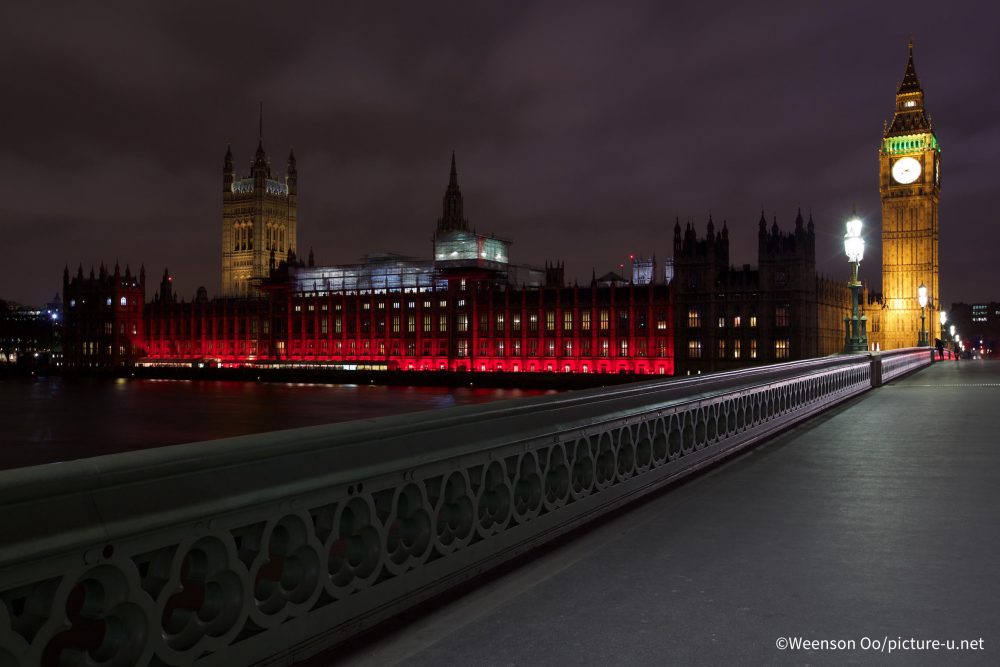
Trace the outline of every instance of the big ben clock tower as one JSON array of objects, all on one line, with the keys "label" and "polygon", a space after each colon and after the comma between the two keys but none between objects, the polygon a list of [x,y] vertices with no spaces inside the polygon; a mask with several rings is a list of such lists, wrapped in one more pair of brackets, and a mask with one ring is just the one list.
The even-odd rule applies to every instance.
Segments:
[{"label": "big ben clock tower", "polygon": [[896,106],[892,122],[886,126],[880,151],[880,193],[882,205],[882,285],[885,309],[882,331],[883,350],[917,346],[921,330],[921,310],[918,300],[918,288],[922,283],[927,287],[928,305],[925,311],[924,325],[931,343],[939,334],[937,310],[943,305],[939,303],[939,236],[940,148],[924,106],[924,93],[915,74],[912,39],[905,72],[896,94]]}]

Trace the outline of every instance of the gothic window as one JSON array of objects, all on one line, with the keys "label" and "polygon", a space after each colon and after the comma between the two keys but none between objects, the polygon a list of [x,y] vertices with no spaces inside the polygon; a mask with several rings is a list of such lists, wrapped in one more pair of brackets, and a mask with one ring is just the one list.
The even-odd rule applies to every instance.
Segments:
[{"label": "gothic window", "polygon": [[585,331],[589,331],[591,326],[591,312],[588,310],[581,312],[581,329]]},{"label": "gothic window", "polygon": [[570,331],[573,327],[573,313],[570,311],[565,311],[563,314],[563,327],[565,331]]},{"label": "gothic window", "polygon": [[688,357],[692,359],[700,359],[702,355],[702,346],[700,340],[688,340]]},{"label": "gothic window", "polygon": [[555,328],[555,315],[554,311],[550,310],[546,312],[546,331],[553,331]]},{"label": "gothic window", "polygon": [[607,331],[609,327],[609,321],[610,317],[608,309],[601,309],[599,315],[599,329],[602,331]]},{"label": "gothic window", "polygon": [[718,358],[722,359],[726,358],[726,342],[723,338],[718,341]]},{"label": "gothic window", "polygon": [[738,360],[741,356],[741,340],[736,338],[733,342],[733,358]]},{"label": "gothic window", "polygon": [[789,305],[783,305],[781,306],[776,306],[775,311],[775,326],[780,327],[785,327],[789,326]]},{"label": "gothic window", "polygon": [[688,328],[699,328],[701,324],[701,315],[700,310],[694,308],[688,309]]},{"label": "gothic window", "polygon": [[498,313],[496,316],[496,332],[501,334],[504,330],[505,320],[504,313]]}]

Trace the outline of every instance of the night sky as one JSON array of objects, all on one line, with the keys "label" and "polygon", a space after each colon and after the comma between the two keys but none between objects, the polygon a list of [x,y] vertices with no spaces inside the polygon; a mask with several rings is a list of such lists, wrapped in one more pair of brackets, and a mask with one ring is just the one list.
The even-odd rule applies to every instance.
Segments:
[{"label": "night sky", "polygon": [[1000,299],[996,265],[1000,234],[996,210],[1000,140],[1000,4],[921,2],[745,3],[603,2],[531,3],[499,2],[297,3],[171,3],[153,11],[141,3],[66,3],[59,11],[24,2],[0,11],[1,104],[0,215],[5,261],[0,264],[0,297],[39,305],[60,290],[63,265],[146,262],[149,296],[167,265],[182,296],[190,299],[200,284],[219,292],[222,163],[229,142],[242,175],[257,143],[258,101],[264,103],[264,145],[279,176],[292,145],[298,158],[300,254],[313,247],[318,263],[351,263],[368,251],[387,250],[428,257],[454,148],[467,214],[474,228],[513,239],[513,261],[564,260],[569,280],[614,269],[629,253],[671,255],[674,217],[695,221],[702,234],[709,214],[730,225],[733,264],[756,263],[756,223],[762,209],[789,230],[798,206],[815,217],[820,271],[848,279],[842,247],[843,222],[854,203],[865,221],[869,247],[861,277],[879,289],[877,158],[883,120],[890,119],[911,33],[915,38],[915,64],[942,149],[941,283],[944,302]]}]

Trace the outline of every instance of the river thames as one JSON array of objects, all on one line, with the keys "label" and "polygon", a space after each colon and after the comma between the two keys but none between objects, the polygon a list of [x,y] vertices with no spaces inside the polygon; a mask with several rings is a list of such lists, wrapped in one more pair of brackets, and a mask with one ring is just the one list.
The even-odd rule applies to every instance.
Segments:
[{"label": "river thames", "polygon": [[4,422],[0,436],[0,469],[50,463],[133,450],[277,430],[538,395],[547,392],[536,390],[242,382],[236,381],[31,377],[0,380],[0,402]]}]

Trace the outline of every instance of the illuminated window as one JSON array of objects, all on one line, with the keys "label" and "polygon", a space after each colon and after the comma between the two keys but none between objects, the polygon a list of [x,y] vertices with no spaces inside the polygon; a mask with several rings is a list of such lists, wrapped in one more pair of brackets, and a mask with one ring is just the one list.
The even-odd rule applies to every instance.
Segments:
[{"label": "illuminated window", "polygon": [[702,345],[700,340],[688,340],[688,357],[692,359],[700,359],[702,355]]},{"label": "illuminated window", "polygon": [[776,306],[775,311],[775,326],[780,327],[787,327],[789,324],[789,306],[785,305],[781,306]]},{"label": "illuminated window", "polygon": [[513,313],[512,316],[512,328],[513,332],[520,332],[521,328],[521,315],[518,313]]},{"label": "illuminated window", "polygon": [[757,318],[755,314],[751,314],[749,318],[749,325],[752,329],[757,327]]},{"label": "illuminated window", "polygon": [[[371,303],[365,303],[362,305],[362,309],[368,311],[366,310],[370,310]],[[299,310],[299,308],[297,305],[296,310]]]},{"label": "illuminated window", "polygon": [[496,352],[497,356],[505,356],[505,341],[501,340],[496,342]]},{"label": "illuminated window", "polygon": [[294,312],[301,312],[301,306],[300,304],[296,304],[294,307]]},{"label": "illuminated window", "polygon": [[468,351],[469,341],[465,339],[460,339],[457,343],[457,357],[468,357]]},{"label": "illuminated window", "polygon": [[775,359],[785,359],[789,358],[790,346],[790,341],[787,339],[777,339],[775,342]]},{"label": "illuminated window", "polygon": [[459,299],[457,302],[457,306],[460,307],[464,307],[465,305],[465,299]]},{"label": "illuminated window", "polygon": [[[320,320],[321,330],[321,334],[328,334],[328,329],[329,325],[328,318],[322,317]],[[255,325],[257,322],[252,323]]]},{"label": "illuminated window", "polygon": [[750,359],[757,359],[757,339],[750,339]]},{"label": "illuminated window", "polygon": [[385,308],[385,302],[381,302],[381,301],[377,303],[377,308],[380,310],[384,310]]},{"label": "illuminated window", "polygon": [[741,340],[736,338],[733,342],[733,358],[738,360],[741,356]]},{"label": "illuminated window", "polygon": [[720,316],[719,318],[718,316],[718,328],[725,328],[725,318],[724,316]]},{"label": "illuminated window", "polygon": [[460,290],[463,290],[463,292],[466,288],[466,279],[461,279],[460,282]]},{"label": "illuminated window", "polygon": [[432,326],[432,319],[430,315],[423,315],[423,333],[430,333]]},{"label": "illuminated window", "polygon": [[441,315],[439,318],[439,332],[447,332],[447,316]]},{"label": "illuminated window", "polygon": [[407,319],[407,333],[414,333],[416,329],[415,319],[415,315],[409,315]]},{"label": "illuminated window", "polygon": [[104,331],[105,335],[111,335],[113,332],[113,324],[110,322],[106,322],[104,327]]},{"label": "illuminated window", "polygon": [[409,309],[413,309],[417,306],[416,305],[415,301],[409,301],[407,306]]},{"label": "illuminated window", "polygon": [[424,301],[423,303],[423,307],[426,308],[431,308],[431,302],[429,301]]},{"label": "illuminated window", "polygon": [[[336,317],[334,321],[334,332],[340,334],[338,333],[342,333],[342,317]],[[265,329],[266,327],[266,321],[265,323]]]},{"label": "illuminated window", "polygon": [[399,309],[400,307],[400,302],[394,302],[393,305],[393,309]]},{"label": "illuminated window", "polygon": [[551,339],[546,339],[546,356],[555,356],[555,341]]},{"label": "illuminated window", "polygon": [[442,308],[446,308],[447,306],[447,301],[445,300],[441,300],[439,304],[440,307]]},{"label": "illuminated window", "polygon": [[555,312],[551,310],[546,312],[546,331],[555,331]]},{"label": "illuminated window", "polygon": [[[688,328],[699,328],[701,324],[701,314],[699,309],[692,308],[688,310]],[[700,349],[700,342],[699,344],[699,351]],[[700,358],[700,352],[699,355]]]},{"label": "illuminated window", "polygon": [[521,356],[521,340],[513,340],[512,343],[512,354],[515,356]]},{"label": "illuminated window", "polygon": [[742,324],[742,320],[741,316],[737,314],[733,316],[733,327],[736,328],[740,328]]},{"label": "illuminated window", "polygon": [[908,100],[904,102],[904,107],[908,108],[912,108],[916,106],[916,101],[914,100]]},{"label": "illuminated window", "polygon": [[400,331],[400,316],[392,316],[392,333],[398,334]]},{"label": "illuminated window", "polygon": [[585,331],[589,331],[591,327],[591,314],[589,310],[581,312],[581,329]]},{"label": "illuminated window", "polygon": [[600,348],[599,355],[602,357],[609,357],[609,343],[608,339],[601,339],[600,344]]},{"label": "illuminated window", "polygon": [[537,332],[538,328],[538,317],[537,313],[531,313],[529,316],[529,332]]},{"label": "illuminated window", "polygon": [[609,324],[610,318],[608,309],[601,309],[599,313],[599,329],[602,331],[607,331],[609,328]]},{"label": "illuminated window", "polygon": [[456,326],[458,332],[468,332],[468,315],[463,313],[457,316],[457,328]]},{"label": "illuminated window", "polygon": [[667,312],[661,311],[656,314],[656,330],[663,331],[667,329]]},{"label": "illuminated window", "polygon": [[629,343],[627,339],[622,339],[619,343],[619,356],[625,357],[629,357]]},{"label": "illuminated window", "polygon": [[315,305],[311,303],[310,302],[307,307],[308,312],[315,312]]},{"label": "illuminated window", "polygon": [[566,339],[564,342],[564,356],[573,356],[573,341],[570,339]]},{"label": "illuminated window", "polygon": [[726,358],[726,342],[723,338],[717,341],[718,345],[718,358],[722,359]]},{"label": "illuminated window", "polygon": [[572,330],[573,326],[573,314],[570,310],[563,313],[563,327],[565,331]]}]

